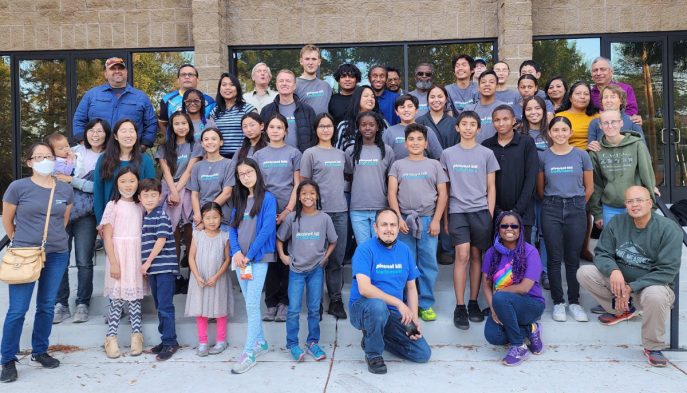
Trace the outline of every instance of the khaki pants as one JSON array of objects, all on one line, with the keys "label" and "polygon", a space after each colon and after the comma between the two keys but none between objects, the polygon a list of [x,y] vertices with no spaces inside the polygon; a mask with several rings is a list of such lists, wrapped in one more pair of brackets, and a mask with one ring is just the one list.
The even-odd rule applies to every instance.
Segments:
[{"label": "khaki pants", "polygon": [[[643,347],[649,350],[660,350],[665,349],[664,337],[666,321],[675,298],[674,293],[668,285],[654,285],[645,288],[638,293],[633,293],[632,296],[634,305],[637,309],[642,310],[642,319],[641,333]],[[614,296],[610,289],[610,280],[601,273],[595,265],[584,265],[577,270],[577,278],[580,285],[592,294],[592,295],[607,312],[615,314],[611,301]]]}]

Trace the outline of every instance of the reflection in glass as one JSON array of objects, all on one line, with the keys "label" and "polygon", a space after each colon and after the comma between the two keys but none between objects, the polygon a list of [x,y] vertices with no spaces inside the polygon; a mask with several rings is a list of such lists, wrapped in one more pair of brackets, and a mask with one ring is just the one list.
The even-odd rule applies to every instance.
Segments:
[{"label": "reflection in glass", "polygon": [[417,45],[410,45],[408,49],[408,56],[409,68],[408,72],[409,78],[407,82],[409,92],[415,89],[414,71],[417,65],[421,63],[431,63],[434,67],[434,73],[433,80],[435,84],[443,86],[448,84],[455,83],[456,79],[452,62],[453,57],[462,54],[467,54],[475,58],[483,58],[489,65],[493,64],[493,42],[482,42],[478,43],[435,44]]},{"label": "reflection in glass", "polygon": [[8,185],[14,178],[13,168],[14,158],[12,153],[14,149],[12,134],[13,127],[12,118],[12,101],[10,56],[0,56],[0,151],[4,152],[0,156],[0,199],[1,199]]},{"label": "reflection in glass", "polygon": [[675,170],[676,187],[687,187],[687,40],[682,40],[673,42],[673,73],[672,77],[673,83],[673,125],[676,129],[676,150],[676,162],[678,167]]},{"label": "reflection in glass", "polygon": [[[134,87],[141,90],[147,94],[150,98],[157,113],[159,107],[159,102],[165,94],[178,88],[177,83],[177,73],[179,66],[186,63],[193,64],[193,51],[186,51],[182,52],[145,52],[133,53],[133,79]],[[216,76],[206,76],[211,79],[218,77]],[[214,97],[214,92],[209,94]]]},{"label": "reflection in glass", "polygon": [[559,39],[533,40],[533,59],[539,63],[542,69],[541,84],[543,85],[553,76],[560,75],[567,81],[569,85],[573,82],[579,80],[591,81],[591,63],[595,57],[600,56],[600,38],[583,38],[579,39]]},{"label": "reflection in glass", "polygon": [[75,58],[76,75],[77,105],[85,93],[90,89],[101,84],[105,83],[104,72],[104,64],[107,58]]}]

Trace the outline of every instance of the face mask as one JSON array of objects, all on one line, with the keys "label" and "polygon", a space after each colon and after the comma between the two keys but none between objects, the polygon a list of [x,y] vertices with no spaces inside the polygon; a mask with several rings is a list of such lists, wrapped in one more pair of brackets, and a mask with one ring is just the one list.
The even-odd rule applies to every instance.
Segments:
[{"label": "face mask", "polygon": [[46,176],[50,175],[54,172],[55,162],[51,160],[45,159],[39,162],[33,162],[32,169],[39,174]]},{"label": "face mask", "polygon": [[382,238],[377,237],[377,239],[380,243],[382,245],[386,247],[391,247],[397,242],[398,238],[397,236],[393,241],[389,242],[386,242],[381,239]]},{"label": "face mask", "polygon": [[120,195],[125,198],[131,198],[135,195],[136,191],[133,191],[129,193],[125,192],[124,192],[121,190],[119,190]]}]

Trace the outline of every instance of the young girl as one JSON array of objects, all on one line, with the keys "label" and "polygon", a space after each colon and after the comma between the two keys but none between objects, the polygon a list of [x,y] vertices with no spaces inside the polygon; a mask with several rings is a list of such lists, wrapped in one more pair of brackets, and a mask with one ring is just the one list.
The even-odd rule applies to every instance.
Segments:
[{"label": "young girl", "polygon": [[256,364],[256,357],[268,352],[269,347],[264,337],[260,316],[260,299],[268,267],[274,259],[276,232],[276,223],[275,219],[277,210],[276,200],[272,194],[266,190],[257,162],[247,157],[239,162],[234,175],[238,180],[233,199],[234,206],[229,230],[232,259],[232,269],[235,269],[245,302],[248,320],[247,335],[242,355],[232,369],[232,372],[238,374],[246,372]]},{"label": "young girl", "polygon": [[[200,137],[205,128],[215,127],[214,119],[210,119],[210,114],[215,105],[214,100],[210,107],[206,107],[206,104],[203,93],[196,89],[188,89],[183,96],[181,111],[189,115],[193,128],[192,136],[193,135],[194,142],[199,143],[201,138]],[[168,137],[172,132],[168,132]]]},{"label": "young girl", "polygon": [[331,115],[324,113],[316,117],[315,125],[317,145],[304,151],[301,162],[300,171],[302,179],[310,179],[322,186],[322,210],[331,218],[339,241],[336,246],[331,259],[326,266],[326,276],[327,290],[330,302],[328,312],[341,320],[347,318],[342,301],[341,290],[343,283],[343,277],[342,268],[348,234],[348,207],[344,192],[345,185],[344,170],[346,160],[344,152],[333,147],[334,127],[334,120]]},{"label": "young girl", "polygon": [[424,125],[430,130],[435,132],[441,144],[443,149],[450,147],[458,143],[459,138],[455,130],[456,118],[452,116],[446,111],[447,101],[450,98],[445,88],[434,84],[428,91],[427,95],[429,112],[417,118],[416,123]]},{"label": "young girl", "polygon": [[[194,231],[189,254],[189,266],[194,279],[190,280],[186,305],[186,316],[196,317],[197,328],[199,343],[196,354],[202,357],[212,354],[219,354],[226,349],[226,337],[227,317],[230,305],[233,304],[232,287],[230,278],[225,274],[229,266],[228,234],[220,229],[222,218],[221,206],[214,202],[208,202],[201,208],[201,214],[203,226],[202,230]],[[208,350],[208,341],[207,332],[208,318],[217,318],[216,344]]]},{"label": "young girl", "polygon": [[552,142],[551,147],[540,155],[540,168],[537,180],[537,193],[543,201],[541,221],[548,255],[548,271],[551,289],[551,294],[554,305],[552,318],[557,321],[567,320],[561,277],[561,263],[565,262],[570,310],[575,320],[582,322],[588,321],[587,314],[579,303],[579,284],[576,277],[576,272],[579,267],[580,253],[585,235],[586,217],[585,206],[592,194],[594,186],[591,159],[586,152],[571,145],[568,141],[572,135],[572,124],[566,117],[557,116],[549,123],[549,132]]},{"label": "young girl", "polygon": [[387,183],[386,179],[389,168],[394,161],[394,154],[392,148],[383,143],[381,135],[384,129],[384,123],[382,118],[379,114],[372,112],[364,112],[358,115],[356,126],[359,131],[356,135],[355,144],[346,149],[346,174],[352,176],[350,210],[351,225],[358,245],[374,236],[373,224],[375,220],[375,215],[377,210],[387,207]]},{"label": "young girl", "polygon": [[179,224],[184,225],[184,243],[188,254],[188,250],[191,242],[192,234],[191,226],[193,215],[191,193],[186,187],[191,175],[192,169],[195,163],[202,158],[203,152],[202,147],[193,141],[193,124],[188,114],[176,111],[169,120],[168,131],[168,137],[164,145],[160,145],[157,150],[156,155],[162,170],[162,205],[165,211],[170,218],[176,239],[177,258],[180,254],[180,237]]},{"label": "young girl", "polygon": [[[299,362],[304,360],[304,352],[298,345],[299,319],[303,294],[307,287],[308,335],[306,342],[306,351],[318,361],[326,358],[326,354],[318,345],[320,337],[319,318],[319,310],[322,299],[323,266],[328,265],[328,259],[336,247],[337,237],[333,223],[329,216],[320,212],[321,206],[319,185],[311,180],[303,180],[297,188],[298,199],[295,212],[289,214],[277,233],[277,249],[283,265],[290,266],[289,283],[289,303],[286,327],[287,331],[287,346],[294,360]],[[284,244],[288,240],[290,255],[284,254]]]},{"label": "young girl", "polygon": [[[287,131],[287,120],[280,114],[275,114],[267,122],[267,133],[269,140],[268,146],[255,153],[253,159],[257,162],[264,177],[265,188],[273,194],[277,201],[277,210],[276,223],[278,226],[295,207],[296,201],[296,185],[300,183],[300,165],[302,155],[299,150],[285,143]],[[288,297],[288,268],[281,264],[270,264],[265,290],[265,301],[267,308],[262,320],[268,321],[285,322],[287,317]]]},{"label": "young girl", "polygon": [[352,95],[350,106],[346,112],[345,119],[337,125],[337,130],[336,147],[344,151],[350,146],[354,145],[358,130],[355,126],[358,115],[363,112],[374,112],[379,114],[379,106],[373,89],[369,86],[358,86]]},{"label": "young girl", "polygon": [[263,132],[264,128],[264,122],[258,113],[254,112],[249,112],[242,117],[241,123],[244,139],[242,145],[231,160],[235,163],[247,157],[251,157],[259,150],[267,146],[267,141]]},{"label": "young girl", "polygon": [[144,276],[140,273],[141,259],[141,234],[143,210],[139,204],[137,189],[139,177],[136,171],[130,167],[125,167],[119,171],[114,180],[115,186],[113,200],[107,203],[100,223],[103,233],[103,238],[107,257],[105,276],[104,295],[110,299],[110,307],[108,319],[108,330],[105,341],[105,350],[108,358],[118,358],[120,354],[117,339],[118,328],[124,304],[128,302],[132,333],[130,355],[137,356],[141,354],[143,349],[143,336],[141,328],[141,300],[147,292],[147,286]]}]

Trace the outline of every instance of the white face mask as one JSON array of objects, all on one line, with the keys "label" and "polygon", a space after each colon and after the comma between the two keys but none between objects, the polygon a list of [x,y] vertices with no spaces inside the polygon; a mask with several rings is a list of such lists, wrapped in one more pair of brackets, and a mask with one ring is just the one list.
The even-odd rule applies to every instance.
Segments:
[{"label": "white face mask", "polygon": [[47,176],[52,174],[54,170],[55,164],[55,162],[51,160],[45,159],[39,162],[33,162],[32,167],[33,171],[34,171],[41,175]]},{"label": "white face mask", "polygon": [[135,195],[136,191],[133,191],[129,193],[125,192],[124,192],[121,190],[119,190],[120,195],[125,198],[131,198]]}]

